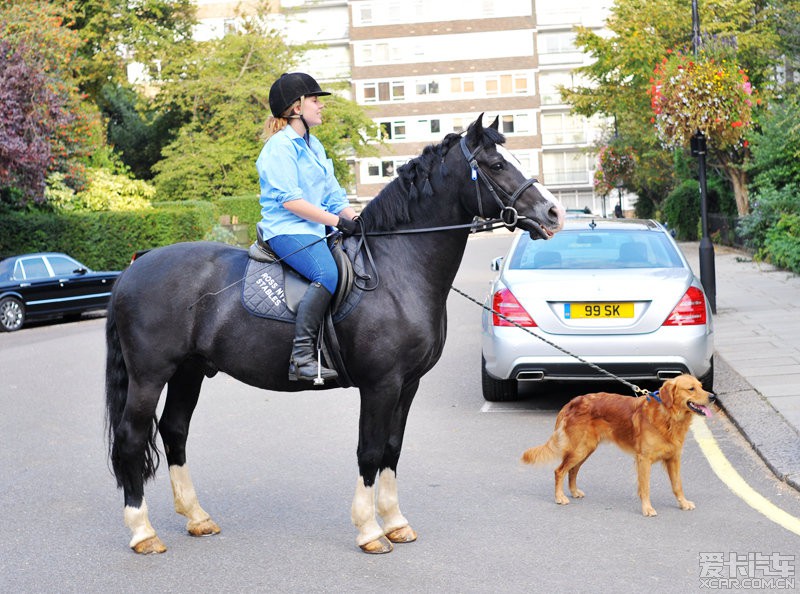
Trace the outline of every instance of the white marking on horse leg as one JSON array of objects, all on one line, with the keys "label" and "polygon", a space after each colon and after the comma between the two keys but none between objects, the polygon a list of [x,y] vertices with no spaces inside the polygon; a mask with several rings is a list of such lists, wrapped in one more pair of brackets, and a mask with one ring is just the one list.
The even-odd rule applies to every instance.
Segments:
[{"label": "white marking on horse leg", "polygon": [[351,509],[351,518],[353,523],[359,532],[356,539],[357,546],[360,546],[378,539],[384,535],[384,531],[378,523],[375,517],[375,487],[366,487],[362,477],[359,477],[357,483],[354,497]]},{"label": "white marking on horse leg", "polygon": [[169,467],[169,472],[173,493],[175,511],[184,516],[189,520],[187,528],[194,524],[198,524],[206,521],[210,519],[209,514],[205,512],[199,504],[189,471],[188,466],[184,464],[183,466],[174,465]]},{"label": "white marking on horse leg", "polygon": [[395,530],[409,525],[408,521],[402,514],[399,507],[398,491],[396,475],[393,470],[386,468],[379,474],[378,485],[377,510],[383,521],[384,525],[384,530],[387,534]]},{"label": "white marking on horse leg", "polygon": [[132,538],[129,545],[132,549],[139,543],[143,541],[156,536],[156,533],[149,521],[147,505],[143,497],[141,506],[138,509],[130,506],[125,506],[124,511],[124,523],[132,531]]}]

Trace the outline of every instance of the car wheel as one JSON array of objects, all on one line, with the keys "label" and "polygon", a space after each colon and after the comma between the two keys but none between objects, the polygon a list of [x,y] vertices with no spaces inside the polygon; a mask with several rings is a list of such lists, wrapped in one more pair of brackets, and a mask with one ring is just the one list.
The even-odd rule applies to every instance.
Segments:
[{"label": "car wheel", "polygon": [[482,390],[485,401],[498,402],[513,401],[518,399],[518,388],[516,380],[498,380],[489,375],[485,367],[485,360],[482,356],[482,363],[481,367],[482,377]]},{"label": "car wheel", "polygon": [[708,372],[703,376],[697,379],[701,380],[700,381],[704,390],[708,392],[713,392],[714,372],[714,361],[712,357],[711,361],[711,365]]},{"label": "car wheel", "polygon": [[23,303],[17,299],[12,297],[5,297],[0,302],[0,330],[7,332],[19,330],[23,325],[25,317],[25,309]]}]

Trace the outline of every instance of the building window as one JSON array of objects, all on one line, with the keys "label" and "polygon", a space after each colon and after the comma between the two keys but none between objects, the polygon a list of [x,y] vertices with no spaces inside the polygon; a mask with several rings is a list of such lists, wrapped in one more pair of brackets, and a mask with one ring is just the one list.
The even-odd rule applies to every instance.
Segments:
[{"label": "building window", "polygon": [[367,3],[359,7],[360,6],[356,5],[358,12],[359,24],[364,25],[368,25],[372,23],[373,19],[372,8],[371,4]]},{"label": "building window", "polygon": [[396,177],[396,173],[399,167],[407,161],[402,159],[388,159],[369,159],[365,161],[365,178],[372,178],[362,180],[368,183],[377,183],[386,182]]},{"label": "building window", "polygon": [[377,85],[374,83],[365,83],[363,89],[364,103],[373,103],[377,101]]},{"label": "building window", "polygon": [[381,166],[381,175],[386,178],[390,178],[395,176],[395,165],[393,161],[382,161]]},{"label": "building window", "polygon": [[395,81],[391,83],[391,97],[393,101],[400,101],[404,100],[405,96],[405,87],[403,82],[399,81]]},{"label": "building window", "polygon": [[571,72],[550,72],[541,74],[539,80],[539,89],[542,105],[558,105],[563,103],[558,87],[562,86],[568,88],[574,87],[579,81],[575,80]]},{"label": "building window", "polygon": [[394,101],[403,101],[405,98],[405,84],[401,81],[394,81],[392,82],[368,83],[364,83],[363,90],[364,103],[370,103]]},{"label": "building window", "polygon": [[486,95],[504,95],[523,94],[527,92],[527,77],[523,75],[505,74],[486,78]]},{"label": "building window", "polygon": [[423,120],[418,120],[416,128],[418,134],[423,135],[434,134],[438,135],[441,131],[441,125],[439,119],[421,119]]},{"label": "building window", "polygon": [[464,132],[465,128],[464,118],[458,117],[453,117],[453,133],[460,133]]},{"label": "building window", "polygon": [[548,185],[571,184],[589,184],[592,180],[592,170],[589,156],[583,153],[571,152],[557,152],[543,154],[543,169],[546,173],[546,182]]},{"label": "building window", "polygon": [[577,51],[575,44],[575,33],[544,33],[539,35],[539,49],[541,54],[549,54],[568,53]]},{"label": "building window", "polygon": [[223,23],[223,34],[225,35],[236,34],[238,29],[236,19],[226,18]]},{"label": "building window", "polygon": [[405,121],[393,121],[391,122],[381,122],[379,125],[382,140],[401,140],[406,138],[406,125]]},{"label": "building window", "polygon": [[585,144],[587,140],[586,120],[581,116],[567,113],[542,114],[542,141],[543,145],[563,144]]},{"label": "building window", "polygon": [[469,94],[475,92],[475,88],[474,79],[461,77],[451,77],[450,81],[451,93],[456,94]]},{"label": "building window", "polygon": [[439,85],[437,81],[416,81],[416,91],[418,95],[439,94]]}]

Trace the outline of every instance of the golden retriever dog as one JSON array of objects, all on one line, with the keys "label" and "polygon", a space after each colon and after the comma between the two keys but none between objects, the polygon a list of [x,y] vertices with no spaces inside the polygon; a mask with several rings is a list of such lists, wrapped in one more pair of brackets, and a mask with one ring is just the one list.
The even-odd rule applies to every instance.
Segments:
[{"label": "golden retriever dog", "polygon": [[561,463],[555,471],[555,499],[558,504],[568,504],[569,500],[563,490],[563,478],[568,472],[570,493],[575,498],[582,498],[585,494],[576,486],[579,468],[603,441],[615,442],[622,450],[634,455],[638,477],[638,491],[644,516],[658,515],[650,502],[650,473],[653,462],[662,461],[666,468],[674,494],[682,511],[694,509],[695,505],[684,496],[680,474],[680,466],[682,449],[693,415],[712,416],[708,407],[716,397],[703,389],[701,383],[691,375],[682,375],[664,382],[659,391],[645,397],[634,397],[608,393],[594,393],[576,397],[563,407],[557,417],[554,433],[545,444],[525,450],[521,460],[531,465],[561,459]]}]

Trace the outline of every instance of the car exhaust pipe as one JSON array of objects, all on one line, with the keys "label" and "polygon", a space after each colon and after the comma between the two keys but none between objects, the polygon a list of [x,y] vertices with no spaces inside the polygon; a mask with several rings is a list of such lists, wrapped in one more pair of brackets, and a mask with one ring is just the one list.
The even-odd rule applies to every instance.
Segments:
[{"label": "car exhaust pipe", "polygon": [[659,370],[656,375],[658,379],[663,381],[677,377],[685,372],[681,370]]},{"label": "car exhaust pipe", "polygon": [[516,379],[519,381],[540,381],[544,379],[544,371],[522,371],[517,374]]}]

